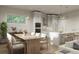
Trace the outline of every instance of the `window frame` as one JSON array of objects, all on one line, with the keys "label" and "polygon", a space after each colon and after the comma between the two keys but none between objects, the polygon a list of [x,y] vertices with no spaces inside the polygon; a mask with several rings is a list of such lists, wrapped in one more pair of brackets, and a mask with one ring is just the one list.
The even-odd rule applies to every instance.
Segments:
[{"label": "window frame", "polygon": [[[17,15],[7,15],[7,23],[16,23],[22,24],[26,23],[26,18],[29,16]],[[25,18],[23,22],[21,22],[21,20],[17,22],[16,22],[13,20],[14,21],[9,21],[8,18],[10,16],[14,16],[18,17],[16,16],[20,17],[24,17]]]}]

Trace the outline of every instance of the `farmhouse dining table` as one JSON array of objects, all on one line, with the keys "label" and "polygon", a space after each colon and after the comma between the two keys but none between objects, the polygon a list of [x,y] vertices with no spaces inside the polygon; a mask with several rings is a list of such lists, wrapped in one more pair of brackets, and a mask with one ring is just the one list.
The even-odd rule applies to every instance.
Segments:
[{"label": "farmhouse dining table", "polygon": [[14,34],[15,36],[21,39],[25,42],[26,52],[28,54],[35,54],[40,53],[40,40],[42,39],[39,35],[39,37],[27,34],[26,35],[22,34]]}]

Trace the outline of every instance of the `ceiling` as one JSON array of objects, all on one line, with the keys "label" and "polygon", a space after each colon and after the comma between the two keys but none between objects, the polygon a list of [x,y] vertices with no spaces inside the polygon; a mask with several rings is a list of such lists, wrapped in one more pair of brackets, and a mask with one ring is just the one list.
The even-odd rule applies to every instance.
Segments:
[{"label": "ceiling", "polygon": [[20,9],[32,11],[36,10],[49,14],[60,14],[67,13],[73,11],[79,10],[79,5],[5,5],[5,7],[15,8]]}]

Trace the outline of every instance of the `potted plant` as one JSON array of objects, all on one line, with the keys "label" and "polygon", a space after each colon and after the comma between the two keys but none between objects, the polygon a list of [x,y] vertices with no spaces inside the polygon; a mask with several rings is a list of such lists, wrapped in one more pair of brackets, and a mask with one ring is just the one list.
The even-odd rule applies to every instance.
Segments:
[{"label": "potted plant", "polygon": [[7,35],[6,36],[7,32],[7,23],[6,22],[2,22],[0,25],[0,30],[1,38],[4,39],[5,39]]}]

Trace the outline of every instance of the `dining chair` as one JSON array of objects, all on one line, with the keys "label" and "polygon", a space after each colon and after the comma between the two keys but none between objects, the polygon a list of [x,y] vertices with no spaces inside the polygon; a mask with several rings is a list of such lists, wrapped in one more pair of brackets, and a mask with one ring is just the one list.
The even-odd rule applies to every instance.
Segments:
[{"label": "dining chair", "polygon": [[58,46],[60,43],[60,36],[58,32],[49,32],[49,37],[50,41],[49,39],[49,44],[52,45]]},{"label": "dining chair", "polygon": [[48,50],[48,42],[47,35],[43,33],[41,33],[41,38],[42,38],[40,42],[42,48],[44,45],[45,45]]},{"label": "dining chair", "polygon": [[24,53],[26,53],[26,48],[23,42],[17,42],[16,40],[11,34],[7,33],[8,45],[8,50],[12,55],[14,52],[14,50],[19,49],[23,49]]}]

